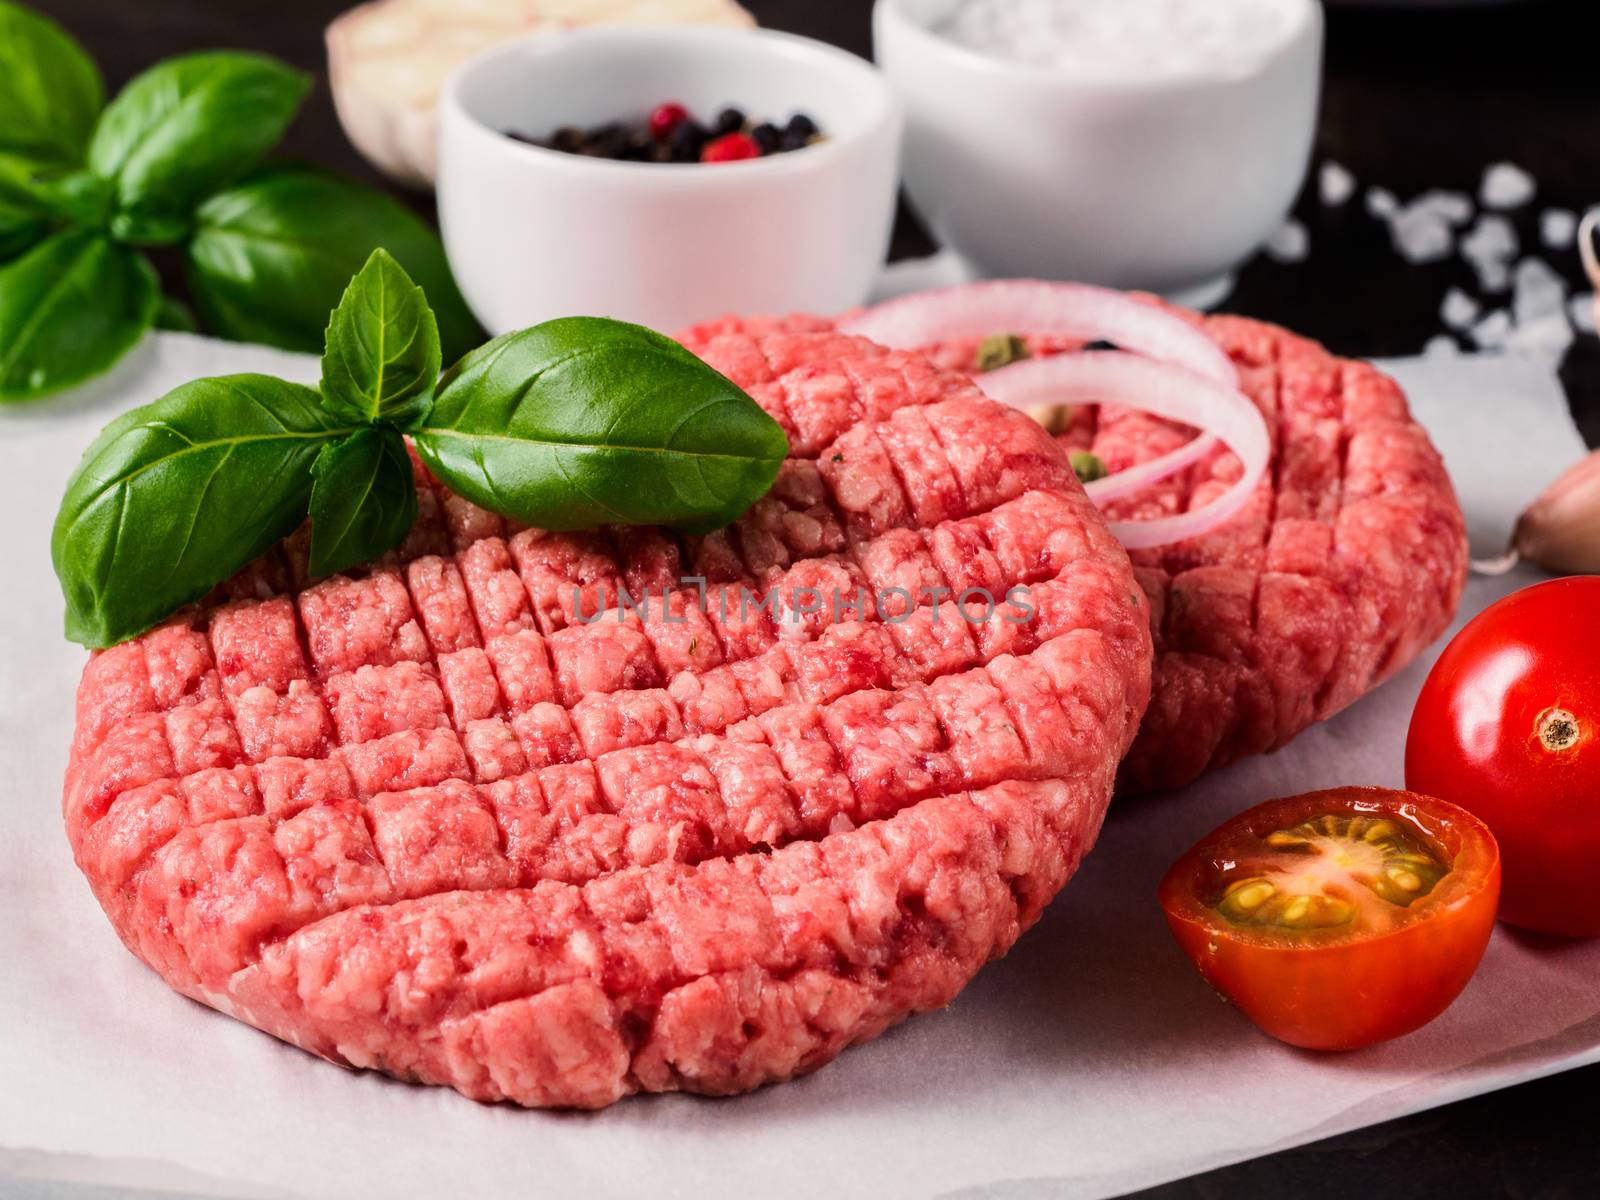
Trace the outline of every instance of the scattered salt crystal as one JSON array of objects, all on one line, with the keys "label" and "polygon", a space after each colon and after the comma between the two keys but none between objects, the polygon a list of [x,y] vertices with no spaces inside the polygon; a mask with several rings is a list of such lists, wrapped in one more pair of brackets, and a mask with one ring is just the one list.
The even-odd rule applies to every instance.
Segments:
[{"label": "scattered salt crystal", "polygon": [[1336,161],[1330,160],[1322,164],[1319,174],[1319,190],[1321,203],[1326,206],[1333,207],[1344,205],[1356,191],[1356,180],[1350,172]]},{"label": "scattered salt crystal", "polygon": [[1471,331],[1471,337],[1480,349],[1491,350],[1503,348],[1512,331],[1511,316],[1502,308],[1491,313],[1476,324]]},{"label": "scattered salt crystal", "polygon": [[1460,345],[1455,338],[1447,334],[1440,334],[1428,340],[1422,351],[1424,357],[1432,359],[1458,357],[1461,352]]},{"label": "scattered salt crystal", "polygon": [[1521,327],[1563,312],[1569,288],[1565,280],[1540,258],[1527,257],[1516,264],[1512,308],[1516,324]]},{"label": "scattered salt crystal", "polygon": [[1511,286],[1511,269],[1508,262],[1501,260],[1491,260],[1473,264],[1477,274],[1479,289],[1486,293],[1503,293]]},{"label": "scattered salt crystal", "polygon": [[1540,222],[1541,240],[1546,247],[1553,249],[1568,249],[1574,244],[1578,220],[1576,214],[1570,210],[1555,208],[1545,210],[1542,214]]},{"label": "scattered salt crystal", "polygon": [[1597,330],[1596,295],[1593,291],[1575,295],[1569,300],[1568,309],[1572,324],[1581,333],[1594,334]]},{"label": "scattered salt crystal", "polygon": [[1464,193],[1434,189],[1423,193],[1406,206],[1406,213],[1428,213],[1454,226],[1464,225],[1471,220],[1475,210],[1472,199]]},{"label": "scattered salt crystal", "polygon": [[1460,253],[1477,272],[1480,285],[1485,291],[1502,291],[1510,281],[1509,264],[1519,251],[1519,241],[1515,230],[1508,219],[1500,215],[1483,214],[1460,242]]},{"label": "scattered salt crystal", "polygon": [[1574,335],[1564,313],[1559,310],[1527,323],[1518,325],[1505,340],[1505,349],[1534,358],[1559,359],[1574,339]]},{"label": "scattered salt crystal", "polygon": [[1399,202],[1395,194],[1381,187],[1371,187],[1366,191],[1365,204],[1367,212],[1374,218],[1387,221],[1399,211]]},{"label": "scattered salt crystal", "polygon": [[1513,163],[1503,162],[1492,165],[1485,170],[1480,189],[1480,199],[1484,207],[1503,210],[1516,208],[1526,204],[1534,197],[1536,189],[1534,178]]},{"label": "scattered salt crystal", "polygon": [[1441,317],[1445,325],[1451,329],[1460,331],[1469,328],[1477,319],[1481,310],[1480,305],[1468,295],[1457,288],[1451,288],[1446,294],[1441,310]]},{"label": "scattered salt crystal", "polygon": [[1310,246],[1309,233],[1304,225],[1291,217],[1285,221],[1266,243],[1265,250],[1269,257],[1280,263],[1296,263],[1304,261],[1309,256]]},{"label": "scattered salt crystal", "polygon": [[1471,262],[1482,258],[1508,260],[1515,257],[1519,249],[1519,242],[1514,228],[1508,219],[1503,216],[1484,214],[1462,241],[1462,252]]},{"label": "scattered salt crystal", "polygon": [[1454,238],[1449,224],[1433,211],[1408,208],[1397,215],[1389,227],[1395,250],[1409,263],[1418,264],[1439,261],[1449,256],[1453,246]]}]

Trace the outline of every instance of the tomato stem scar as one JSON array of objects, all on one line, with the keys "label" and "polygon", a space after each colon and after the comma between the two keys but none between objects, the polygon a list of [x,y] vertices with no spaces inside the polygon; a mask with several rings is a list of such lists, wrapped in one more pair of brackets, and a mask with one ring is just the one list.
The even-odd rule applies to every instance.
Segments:
[{"label": "tomato stem scar", "polygon": [[1545,749],[1555,752],[1565,751],[1575,746],[1579,740],[1581,731],[1577,716],[1564,709],[1553,707],[1542,712],[1536,721],[1536,732]]}]

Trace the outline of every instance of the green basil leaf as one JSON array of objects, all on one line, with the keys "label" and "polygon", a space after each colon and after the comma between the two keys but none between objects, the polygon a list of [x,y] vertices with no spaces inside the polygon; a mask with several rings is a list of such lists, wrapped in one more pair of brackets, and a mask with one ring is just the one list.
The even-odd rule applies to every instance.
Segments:
[{"label": "green basil leaf", "polygon": [[35,182],[38,165],[32,160],[0,150],[0,262],[13,257],[42,239],[48,228],[50,214],[40,202]]},{"label": "green basil leaf", "polygon": [[270,169],[209,198],[197,212],[197,229],[187,247],[191,295],[210,330],[227,337],[316,353],[321,350],[329,312],[338,304],[350,280],[376,248],[385,248],[424,291],[436,317],[444,355],[452,360],[479,343],[483,336],[453,281],[438,237],[422,220],[394,200],[369,188],[303,167]]},{"label": "green basil leaf", "polygon": [[160,294],[156,273],[142,255],[93,231],[80,230],[55,233],[0,269],[0,402],[34,398],[66,387],[105,371],[139,340],[153,320]]},{"label": "green basil leaf", "polygon": [[[75,191],[85,185],[66,182],[74,175],[83,173],[19,154],[0,149],[0,262],[12,258],[44,238],[51,226],[70,214],[62,209],[71,207]],[[80,223],[99,224],[97,219]]]},{"label": "green basil leaf", "polygon": [[187,237],[191,228],[189,220],[184,216],[147,210],[141,211],[123,210],[112,215],[108,228],[112,237],[122,243],[137,246],[164,246],[177,244]]},{"label": "green basil leaf", "polygon": [[0,0],[0,149],[49,163],[80,162],[104,101],[103,83],[94,63],[83,50],[56,22],[18,5]]},{"label": "green basil leaf", "polygon": [[0,265],[16,257],[43,239],[49,230],[48,220],[23,207],[11,207],[0,186]]},{"label": "green basil leaf", "polygon": [[162,330],[190,333],[199,333],[199,327],[195,315],[185,303],[174,297],[163,295],[160,299],[154,321],[155,327]]},{"label": "green basil leaf", "polygon": [[96,227],[104,225],[111,214],[113,199],[111,184],[93,172],[79,169],[61,173],[43,172],[35,175],[32,184],[34,202],[48,214],[76,225]]},{"label": "green basil leaf", "polygon": [[13,223],[8,223],[3,214],[0,214],[0,265],[16,257],[43,239],[49,227],[41,221],[19,220]]},{"label": "green basil leaf", "polygon": [[413,437],[420,456],[449,488],[485,507],[539,527],[561,530],[608,524],[665,524],[693,532],[706,532],[733,521],[770,488],[789,447],[781,427],[738,387],[674,341],[647,329],[604,318],[562,318],[496,339],[453,366],[441,380],[432,412]]},{"label": "green basil leaf", "polygon": [[52,560],[66,600],[66,636],[84,645],[101,648],[137,635],[208,593],[296,528],[306,515],[314,460],[326,444],[351,432],[334,424],[313,389],[260,375],[238,375],[196,380],[114,421],[90,447],[68,485],[52,534]]},{"label": "green basil leaf", "polygon": [[352,421],[372,423],[380,420],[405,429],[426,415],[442,364],[437,323],[422,291],[387,252],[379,248],[350,283],[329,321],[322,360],[322,400],[332,413]]},{"label": "green basil leaf", "polygon": [[402,542],[417,517],[418,505],[412,467],[403,436],[394,429],[365,428],[322,450],[313,467],[313,483],[310,499],[311,537],[309,568],[315,576],[329,575],[375,559]]},{"label": "green basil leaf", "polygon": [[309,89],[310,77],[266,56],[240,52],[204,52],[167,59],[135,77],[107,107],[90,143],[88,161],[93,170],[116,183],[119,205],[128,210],[184,213],[209,193],[251,168],[282,136]]}]

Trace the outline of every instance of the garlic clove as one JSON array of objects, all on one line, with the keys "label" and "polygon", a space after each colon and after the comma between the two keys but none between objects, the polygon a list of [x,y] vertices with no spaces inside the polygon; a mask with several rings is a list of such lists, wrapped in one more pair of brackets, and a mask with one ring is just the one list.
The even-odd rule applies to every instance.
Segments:
[{"label": "garlic clove", "polygon": [[1513,548],[1521,558],[1560,574],[1600,574],[1600,451],[1595,451],[1562,474],[1520,517],[1514,533]]},{"label": "garlic clove", "polygon": [[754,18],[733,0],[370,0],[336,17],[325,32],[331,88],[339,120],[353,144],[373,165],[396,182],[423,190],[431,186],[435,171],[435,107],[444,82],[460,63],[495,44],[542,28],[609,23],[687,23],[751,26]]}]

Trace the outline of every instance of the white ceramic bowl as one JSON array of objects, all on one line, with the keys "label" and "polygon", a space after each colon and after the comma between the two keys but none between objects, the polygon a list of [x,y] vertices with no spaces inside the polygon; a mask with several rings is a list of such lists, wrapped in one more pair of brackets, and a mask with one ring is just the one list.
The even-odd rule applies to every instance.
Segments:
[{"label": "white ceramic bowl", "polygon": [[1284,219],[1304,178],[1315,128],[1320,82],[1323,16],[1316,0],[1283,0],[1297,8],[1292,30],[1258,65],[1235,75],[1153,78],[1145,82],[1095,78],[987,57],[931,31],[954,10],[958,0],[877,0],[874,15],[875,56],[906,105],[905,178],[910,198],[937,236],[983,275],[1057,278],[1194,296],[1225,286],[1226,274],[1259,247]]},{"label": "white ceramic bowl", "polygon": [[[633,321],[666,331],[728,313],[836,312],[862,302],[885,257],[896,198],[901,117],[892,92],[871,63],[821,43],[777,32],[664,27],[596,28],[544,33],[493,49],[465,64],[448,82],[441,103],[438,203],[444,242],[458,283],[483,325],[496,334],[562,315],[600,315]],[[503,136],[508,128],[543,136],[563,125],[586,126],[641,116],[667,99],[681,102],[706,119],[728,104],[779,122],[802,110],[817,120],[827,139],[803,150],[756,160],[721,164],[648,164],[594,159],[545,150]]]}]

